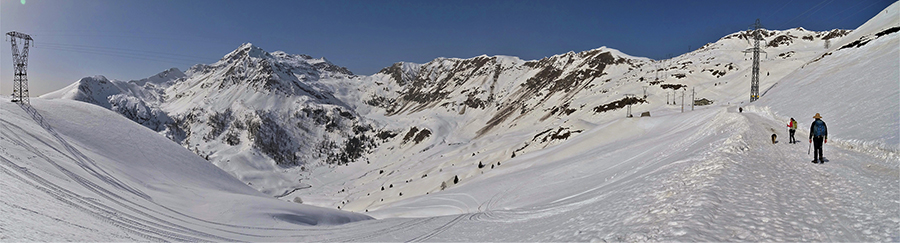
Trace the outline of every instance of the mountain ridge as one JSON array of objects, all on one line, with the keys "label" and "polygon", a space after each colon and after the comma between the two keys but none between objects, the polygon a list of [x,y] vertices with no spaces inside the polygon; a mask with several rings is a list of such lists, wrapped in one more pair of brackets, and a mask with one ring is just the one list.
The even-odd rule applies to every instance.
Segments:
[{"label": "mountain ridge", "polygon": [[[710,83],[717,84],[700,93],[730,92],[734,84],[719,85],[714,81],[746,72],[747,61],[726,50],[743,45],[746,30],[724,37],[697,50],[664,61],[631,56],[606,46],[579,52],[569,52],[535,60],[523,60],[517,57],[480,55],[472,58],[437,58],[425,64],[398,62],[370,76],[359,76],[322,58],[276,51],[268,52],[250,43],[243,44],[214,63],[195,65],[185,72],[171,69],[154,76],[156,81],[109,82],[133,84],[84,101],[104,105],[103,98],[117,104],[115,111],[158,132],[225,169],[240,179],[269,194],[275,195],[308,185],[298,182],[308,174],[305,170],[321,165],[338,165],[360,160],[371,161],[376,150],[416,149],[421,153],[450,140],[465,143],[509,133],[531,133],[534,138],[524,141],[508,158],[558,143],[578,134],[593,123],[617,117],[606,113],[632,105],[659,107],[662,95],[685,86]],[[779,44],[769,49],[808,49],[803,53],[812,53],[809,45],[820,45],[826,36],[836,38],[832,33],[847,34],[846,31],[813,32],[798,28],[784,31],[765,31],[768,40]],[[648,97],[626,98],[624,94],[642,86],[655,87]],[[794,58],[806,59],[813,55],[787,51],[777,61],[795,63]],[[452,125],[429,120],[433,116],[456,120]],[[60,90],[47,98],[72,98],[59,96]],[[714,102],[731,102],[709,97]],[[665,76],[651,78],[661,71]],[[100,89],[86,86],[85,90]]]}]

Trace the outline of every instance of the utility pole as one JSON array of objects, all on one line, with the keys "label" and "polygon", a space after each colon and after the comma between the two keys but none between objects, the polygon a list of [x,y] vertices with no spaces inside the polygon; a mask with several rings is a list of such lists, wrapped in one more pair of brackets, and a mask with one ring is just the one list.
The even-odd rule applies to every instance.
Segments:
[{"label": "utility pole", "polygon": [[[14,69],[14,80],[13,87],[12,102],[20,102],[26,104],[30,104],[29,99],[27,79],[27,74],[26,70],[27,66],[28,49],[32,44],[33,39],[29,35],[14,31],[6,33],[10,38],[12,50],[12,57]],[[17,46],[19,41],[23,41],[23,48],[20,54]]]},{"label": "utility pole", "polygon": [[753,26],[752,24],[753,32],[752,37],[754,41],[754,47],[743,51],[745,53],[753,53],[753,60],[751,84],[750,103],[759,99],[759,52],[766,53],[760,49],[759,45],[759,41],[763,39],[760,33],[760,29],[764,27],[760,23],[758,18]]},{"label": "utility pole", "polygon": [[696,88],[692,87],[692,98],[691,111],[695,110],[694,109],[694,104],[696,103],[695,94],[695,89]]},{"label": "utility pole", "polygon": [[685,90],[687,89],[683,89],[682,92],[682,102],[681,111],[683,114],[684,110],[684,104],[685,106],[684,102]]}]

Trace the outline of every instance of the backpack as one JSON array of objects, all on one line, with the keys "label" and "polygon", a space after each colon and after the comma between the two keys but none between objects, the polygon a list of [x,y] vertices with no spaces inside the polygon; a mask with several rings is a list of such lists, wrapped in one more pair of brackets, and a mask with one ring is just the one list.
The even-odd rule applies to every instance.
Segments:
[{"label": "backpack", "polygon": [[819,120],[815,120],[812,125],[812,135],[815,137],[822,137],[827,136],[827,129],[825,124],[824,121]]}]

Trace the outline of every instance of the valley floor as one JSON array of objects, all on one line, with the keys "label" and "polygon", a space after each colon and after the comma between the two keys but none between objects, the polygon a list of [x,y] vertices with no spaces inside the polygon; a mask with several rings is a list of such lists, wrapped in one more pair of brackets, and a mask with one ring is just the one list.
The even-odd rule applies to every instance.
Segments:
[{"label": "valley floor", "polygon": [[[811,157],[805,153],[806,133],[801,130],[795,135],[801,143],[789,144],[783,123],[760,114],[749,112],[737,113],[734,107],[717,106],[692,112],[670,114],[652,118],[626,119],[599,126],[563,144],[515,158],[520,167],[437,193],[412,199],[383,210],[383,215],[419,212],[426,215],[433,208],[455,208],[464,213],[445,216],[393,217],[329,226],[302,226],[282,223],[269,227],[259,227],[237,219],[226,223],[204,220],[145,201],[124,190],[91,180],[80,181],[71,175],[94,166],[89,164],[81,168],[56,165],[71,160],[89,160],[78,145],[67,145],[65,133],[56,141],[40,138],[52,130],[29,132],[36,124],[23,125],[10,122],[9,114],[0,115],[0,191],[5,192],[0,207],[0,241],[42,240],[102,241],[141,240],[190,241],[197,240],[234,241],[681,241],[899,241],[900,234],[900,164],[895,157],[882,158],[831,144],[825,144],[826,164],[811,164]],[[634,129],[633,137],[608,138],[601,135],[624,128]],[[271,220],[288,222],[297,219],[273,216]],[[769,137],[774,132],[780,136],[774,145]],[[86,187],[103,198],[84,192]]]}]

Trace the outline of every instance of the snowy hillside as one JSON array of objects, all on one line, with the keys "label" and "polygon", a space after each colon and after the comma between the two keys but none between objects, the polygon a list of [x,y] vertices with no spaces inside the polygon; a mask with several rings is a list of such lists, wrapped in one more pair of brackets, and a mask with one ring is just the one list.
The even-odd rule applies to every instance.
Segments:
[{"label": "snowy hillside", "polygon": [[[165,126],[150,127],[268,196],[342,211],[323,211],[313,219],[336,219],[330,223],[365,219],[346,210],[378,218],[334,226],[320,226],[237,227],[241,221],[223,216],[209,222],[228,225],[181,232],[202,240],[297,241],[890,241],[900,241],[900,80],[898,54],[900,4],[895,3],[856,30],[811,31],[803,29],[765,30],[759,102],[748,103],[751,60],[743,51],[750,47],[747,30],[731,34],[688,53],[664,61],[635,57],[607,47],[531,60],[505,56],[482,56],[471,58],[439,58],[425,64],[397,63],[372,76],[357,76],[322,59],[276,52],[269,53],[247,43],[214,64],[194,66],[181,77],[169,74],[150,82],[120,82],[94,76],[44,98],[78,99],[103,106],[104,94],[111,109],[139,123],[131,114],[156,114]],[[822,113],[830,131],[825,164],[812,164],[803,149],[812,114]],[[789,144],[785,126],[790,116],[801,122],[797,144]],[[93,221],[66,221],[76,236],[87,235]],[[35,207],[4,199],[3,203],[19,205],[12,213],[39,212]],[[313,224],[306,217],[282,216],[266,223],[296,220]],[[131,108],[115,110],[117,97],[127,97]],[[72,102],[35,99],[35,107]],[[24,239],[32,231],[20,227],[17,236],[1,238]],[[84,139],[84,144],[105,143],[100,135]],[[35,226],[50,237],[60,237],[58,232]],[[134,137],[163,137],[145,130]],[[21,130],[33,133],[45,131],[35,126]],[[631,104],[633,118],[626,118],[626,104]],[[92,151],[103,158],[108,146]],[[61,221],[59,214],[48,214],[51,220]],[[220,231],[227,231],[228,239],[219,239]],[[130,239],[120,234],[108,239]]]},{"label": "snowy hillside", "polygon": [[[426,195],[480,178],[488,169],[508,166],[518,157],[564,144],[603,124],[626,117],[626,106],[632,103],[632,114],[637,116],[648,110],[653,117],[681,112],[683,102],[690,111],[691,92],[695,92],[698,106],[739,105],[748,99],[751,60],[743,51],[752,45],[746,40],[750,32],[742,31],[722,38],[699,49],[668,60],[652,60],[628,55],[607,47],[577,53],[572,52],[531,61],[505,56],[481,56],[469,59],[441,58],[425,64],[398,63],[360,81],[334,84],[361,87],[335,95],[353,106],[364,116],[396,137],[378,145],[367,158],[367,163],[355,170],[330,168],[312,171],[307,180],[314,187],[294,192],[314,204],[362,212],[380,209],[411,196]],[[761,90],[767,90],[783,77],[826,51],[825,43],[836,42],[852,31],[838,30],[818,32],[797,28],[783,31],[763,31],[768,57],[763,56]],[[599,135],[617,137],[621,134]]]},{"label": "snowy hillside", "polygon": [[768,108],[780,119],[785,120],[793,117],[808,127],[815,113],[820,113],[828,123],[829,128],[833,128],[829,134],[830,141],[838,142],[845,146],[881,153],[885,156],[897,156],[900,151],[900,61],[898,61],[900,47],[900,21],[896,14],[881,14],[870,20],[844,39],[835,43],[829,50],[792,72],[784,78],[762,99],[754,106]]},{"label": "snowy hillside", "polygon": [[4,192],[0,223],[0,241],[63,241],[159,241],[238,241],[252,236],[259,237],[260,232],[315,225],[332,225],[368,219],[363,215],[281,201],[262,194],[194,154],[159,135],[114,113],[96,106],[74,101],[33,99],[33,107],[0,101],[0,191]]},{"label": "snowy hillside", "polygon": [[318,80],[323,79],[348,79],[356,77],[344,68],[332,64],[325,59],[279,52],[268,53],[248,42],[211,65],[198,64],[183,73],[176,69],[170,69],[145,80],[127,81],[107,80],[104,76],[87,77],[61,90],[42,96],[49,99],[72,99],[100,105],[158,132],[229,172],[240,180],[269,195],[277,195],[308,186],[300,181],[301,174],[309,165],[344,164],[356,160],[374,145],[375,130],[352,109],[340,100],[334,98],[331,91]]},{"label": "snowy hillside", "polygon": [[70,99],[95,104],[114,111],[134,121],[151,129],[165,133],[170,133],[174,122],[165,112],[158,108],[158,104],[162,101],[162,88],[185,75],[177,69],[173,68],[146,79],[125,82],[116,80],[109,80],[103,76],[86,77],[81,79],[65,88],[40,96],[46,99]]}]

